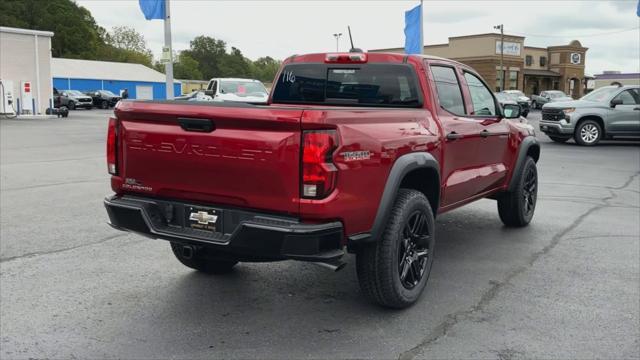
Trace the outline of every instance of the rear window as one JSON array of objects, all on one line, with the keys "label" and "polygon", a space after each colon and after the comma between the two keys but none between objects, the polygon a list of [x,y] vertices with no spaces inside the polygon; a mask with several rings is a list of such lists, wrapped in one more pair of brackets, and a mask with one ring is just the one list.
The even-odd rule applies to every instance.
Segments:
[{"label": "rear window", "polygon": [[397,107],[422,107],[422,98],[418,88],[415,72],[410,65],[402,64],[366,64],[362,65],[300,64],[292,64],[285,66],[274,88],[273,103],[294,103],[362,106]]}]

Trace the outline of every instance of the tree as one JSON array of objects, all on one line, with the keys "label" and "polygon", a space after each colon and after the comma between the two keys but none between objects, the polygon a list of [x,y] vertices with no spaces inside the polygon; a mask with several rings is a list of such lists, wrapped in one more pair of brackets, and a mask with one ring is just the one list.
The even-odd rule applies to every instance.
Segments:
[{"label": "tree", "polygon": [[205,36],[199,36],[190,41],[190,50],[184,50],[182,53],[187,55],[199,63],[199,69],[202,74],[203,78],[208,79],[221,76],[221,64],[226,54],[226,44],[224,41]]},{"label": "tree", "polygon": [[234,47],[232,47],[231,53],[227,54],[223,57],[221,62],[219,66],[220,70],[220,77],[251,77],[251,62],[243,56],[240,50]]},{"label": "tree", "polygon": [[0,5],[0,26],[7,26],[55,32],[52,41],[52,56],[57,57],[96,59],[96,51],[104,43],[101,34],[105,31],[98,26],[88,10],[69,0],[1,0]]},{"label": "tree", "polygon": [[[202,80],[203,78],[202,72],[199,69],[199,63],[188,54],[183,51],[178,57],[178,62],[174,63],[174,78],[181,79],[198,80]],[[162,64],[163,69],[164,71],[164,64]]]},{"label": "tree", "polygon": [[259,58],[252,63],[252,77],[256,79],[260,80],[264,82],[272,82],[281,64],[281,62],[272,58],[267,56]]},{"label": "tree", "polygon": [[111,32],[105,35],[105,42],[110,45],[120,49],[137,52],[145,54],[150,54],[151,52],[147,47],[147,45],[143,35],[139,33],[133,28],[125,26],[117,26],[112,28]]}]

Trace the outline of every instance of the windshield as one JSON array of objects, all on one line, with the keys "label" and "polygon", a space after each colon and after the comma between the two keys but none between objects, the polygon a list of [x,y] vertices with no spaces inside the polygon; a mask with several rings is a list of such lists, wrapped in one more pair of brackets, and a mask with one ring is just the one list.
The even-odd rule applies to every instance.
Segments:
[{"label": "windshield", "polygon": [[114,97],[118,96],[117,95],[110,91],[106,90],[101,90],[100,93],[101,93],[108,96]]},{"label": "windshield", "polygon": [[617,87],[603,87],[593,91],[587,95],[583,96],[581,100],[596,102],[605,102],[615,93],[620,89]]},{"label": "windshield", "polygon": [[77,90],[68,90],[66,91],[69,95],[74,96],[87,96],[81,92]]},{"label": "windshield", "polygon": [[511,91],[506,94],[508,94],[514,96],[515,98],[520,97],[525,97],[525,94],[523,92],[519,91]]},{"label": "windshield", "polygon": [[558,92],[560,91],[556,92],[547,92],[547,96],[551,97],[549,98],[554,98],[567,97],[567,95],[562,92]]},{"label": "windshield", "polygon": [[220,93],[225,94],[234,94],[238,96],[267,96],[267,91],[263,84],[259,82],[249,81],[231,81],[227,80],[225,81],[221,81],[220,89]]}]

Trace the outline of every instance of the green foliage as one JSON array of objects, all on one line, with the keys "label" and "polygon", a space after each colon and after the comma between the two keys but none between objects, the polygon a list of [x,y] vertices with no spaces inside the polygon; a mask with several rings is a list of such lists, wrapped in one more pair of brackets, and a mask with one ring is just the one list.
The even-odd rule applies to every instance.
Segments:
[{"label": "green foliage", "polygon": [[[52,56],[57,57],[137,63],[152,67],[164,73],[164,65],[153,61],[152,53],[147,47],[144,37],[132,27],[115,27],[109,32],[97,24],[89,11],[71,0],[0,0],[0,26],[5,26],[50,31],[54,32],[52,43]],[[234,77],[253,78],[268,82],[272,81],[280,65],[279,61],[269,57],[265,57],[252,61],[244,56],[240,50],[234,47],[228,52],[226,42],[206,36],[198,36],[190,42],[190,48],[180,53],[174,66],[174,77],[181,79],[207,80],[216,77]]]},{"label": "green foliage", "polygon": [[0,5],[0,26],[15,27],[55,32],[52,42],[52,56],[57,57],[96,59],[96,52],[104,43],[100,35],[105,32],[96,23],[88,10],[69,0],[1,0]]},{"label": "green foliage", "polygon": [[199,68],[199,63],[185,52],[182,52],[178,57],[178,62],[174,63],[174,78],[181,79],[202,79],[203,77],[202,73]]}]

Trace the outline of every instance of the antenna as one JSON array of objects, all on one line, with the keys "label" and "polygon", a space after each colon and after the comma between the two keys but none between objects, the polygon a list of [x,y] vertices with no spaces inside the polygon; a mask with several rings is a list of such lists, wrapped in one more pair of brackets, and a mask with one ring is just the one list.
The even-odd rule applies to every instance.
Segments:
[{"label": "antenna", "polygon": [[361,49],[357,48],[354,47],[353,40],[351,33],[350,26],[348,26],[348,30],[350,42],[351,44],[351,48],[349,52],[356,53],[362,53],[363,51]]}]

